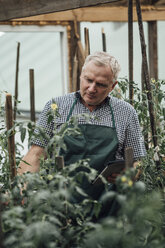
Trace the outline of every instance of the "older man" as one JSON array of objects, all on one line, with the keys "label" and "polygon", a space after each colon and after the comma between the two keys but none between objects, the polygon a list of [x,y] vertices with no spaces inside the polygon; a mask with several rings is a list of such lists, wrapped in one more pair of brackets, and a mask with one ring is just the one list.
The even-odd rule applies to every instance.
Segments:
[{"label": "older man", "polygon": [[[92,117],[90,123],[80,116],[78,122],[82,133],[83,134],[75,137],[69,136],[65,139],[67,150],[62,152],[66,165],[78,161],[79,159],[90,158],[90,165],[97,170],[101,171],[109,161],[124,158],[124,149],[127,147],[132,147],[134,154],[134,161],[138,160],[145,155],[145,148],[139,124],[137,113],[131,105],[123,101],[109,95],[117,83],[117,77],[120,70],[120,66],[115,58],[107,53],[103,52],[98,52],[87,57],[84,64],[80,78],[80,91],[72,93],[53,99],[56,103],[58,107],[59,115],[56,119],[56,125],[57,131],[60,130],[62,124],[66,122],[72,116],[80,115],[85,113]],[[32,145],[29,151],[23,159],[33,166],[28,166],[22,162],[18,171],[18,173],[23,173],[27,171],[36,172],[39,170],[40,158],[44,154],[44,150],[47,145],[48,141],[37,138],[32,141]],[[48,118],[47,113],[51,108],[52,101],[49,101],[42,112],[37,125],[44,128],[46,133],[50,137],[52,137],[54,128],[54,122],[48,123]],[[37,127],[35,132],[38,132]]]}]

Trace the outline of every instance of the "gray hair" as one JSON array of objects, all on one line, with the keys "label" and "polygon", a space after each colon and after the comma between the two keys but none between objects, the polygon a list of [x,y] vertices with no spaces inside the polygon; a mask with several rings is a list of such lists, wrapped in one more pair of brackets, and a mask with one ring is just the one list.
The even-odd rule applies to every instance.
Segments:
[{"label": "gray hair", "polygon": [[90,55],[87,56],[84,63],[83,68],[82,66],[82,71],[84,70],[87,64],[91,61],[93,61],[96,65],[101,66],[109,66],[111,68],[113,75],[113,77],[116,81],[120,70],[120,66],[118,62],[115,58],[115,57],[112,56],[106,52],[95,52],[94,54]]}]

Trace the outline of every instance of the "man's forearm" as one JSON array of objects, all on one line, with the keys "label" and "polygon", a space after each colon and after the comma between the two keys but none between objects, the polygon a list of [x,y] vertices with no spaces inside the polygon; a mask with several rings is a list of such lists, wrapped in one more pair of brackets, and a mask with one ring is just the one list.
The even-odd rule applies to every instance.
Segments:
[{"label": "man's forearm", "polygon": [[45,153],[44,148],[34,145],[33,145],[28,152],[23,158],[21,162],[17,171],[17,174],[20,175],[29,171],[30,172],[35,173],[39,171],[40,165],[40,160],[42,156],[45,157]]}]

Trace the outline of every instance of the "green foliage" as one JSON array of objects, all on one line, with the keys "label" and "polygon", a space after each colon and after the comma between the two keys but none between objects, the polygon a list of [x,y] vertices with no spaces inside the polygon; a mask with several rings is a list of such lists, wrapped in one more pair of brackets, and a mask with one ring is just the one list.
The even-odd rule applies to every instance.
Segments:
[{"label": "green foliage", "polygon": [[[62,171],[57,172],[53,175],[49,175],[49,169],[43,170],[38,174],[27,174],[15,178],[12,189],[9,191],[9,195],[1,199],[2,202],[7,200],[6,197],[10,200],[8,204],[5,208],[2,215],[2,226],[5,236],[4,247],[87,247],[128,247],[132,248],[137,247],[152,247],[156,245],[163,248],[165,239],[162,228],[164,207],[160,191],[153,191],[146,194],[146,185],[142,182],[137,182],[133,183],[132,178],[135,172],[133,169],[129,170],[117,180],[117,186],[118,190],[105,191],[99,202],[94,200],[81,188],[81,179],[83,174],[90,181],[94,177],[93,172],[86,161],[80,161],[80,162],[67,167]],[[108,208],[110,199],[118,208],[117,214],[111,214],[109,210],[103,219],[99,216],[101,207]],[[21,196],[20,192],[26,182],[27,188],[23,190]]]},{"label": "green foliage", "polygon": [[[28,173],[22,176],[16,177],[13,183],[13,186],[8,196],[9,200],[9,203],[2,216],[3,222],[3,230],[6,236],[5,246],[16,247],[67,247],[68,244],[75,244],[81,239],[85,229],[89,229],[88,224],[88,214],[92,211],[92,216],[97,215],[98,209],[95,202],[80,188],[82,174],[90,181],[93,176],[93,172],[86,161],[82,161],[78,163],[65,168],[64,171],[49,175],[49,168],[44,169],[43,168],[39,174],[32,174]],[[23,190],[22,195],[20,193],[21,190],[26,183],[27,188]],[[85,208],[80,207],[80,199],[84,199],[81,203]],[[2,198],[2,202],[8,200]],[[24,204],[21,205],[22,200],[24,200]],[[20,232],[23,234],[20,236]]]},{"label": "green foliage", "polygon": [[[165,81],[161,80],[155,81],[157,80],[151,79],[151,84],[152,98],[154,110],[156,126],[157,137],[159,146],[157,148],[159,151],[160,158],[165,156],[165,116],[164,114],[165,110],[164,106],[165,100],[165,92],[163,89],[165,86]],[[152,148],[153,146],[152,141],[151,128],[149,111],[148,104],[147,96],[147,92],[144,87],[143,91],[140,90],[135,82],[132,82],[131,86],[132,85],[134,93],[134,98],[132,104],[138,114],[140,124],[142,128],[142,132],[145,139],[146,148]],[[122,79],[118,84],[118,88],[114,89],[113,95],[125,101],[130,102],[129,96],[128,91],[129,93],[129,83],[127,79]],[[148,134],[150,134],[149,136],[148,138]]]},{"label": "green foliage", "polygon": [[[116,185],[109,190],[110,185],[103,179],[104,189],[99,201],[92,198],[89,190],[97,172],[89,166],[88,160],[82,160],[74,164],[67,166],[62,170],[58,169],[56,157],[59,153],[61,147],[65,150],[64,135],[76,135],[80,134],[77,118],[72,118],[70,122],[63,125],[62,130],[58,133],[55,131],[53,136],[48,145],[46,160],[41,159],[41,168],[39,173],[27,173],[21,176],[16,176],[13,181],[10,180],[9,161],[7,143],[7,138],[11,131],[7,132],[3,118],[1,122],[0,139],[1,148],[0,152],[1,174],[0,172],[1,192],[0,198],[1,208],[1,227],[3,234],[3,243],[4,247],[33,248],[48,248],[55,247],[66,248],[70,247],[79,248],[142,248],[164,248],[165,238],[165,201],[164,197],[165,189],[165,167],[163,159],[165,154],[163,102],[165,93],[161,90],[161,86],[165,81],[159,82],[152,81],[154,106],[156,114],[157,128],[159,143],[159,147],[153,148],[151,136],[147,141],[147,155],[139,164],[136,169],[131,168],[125,171],[121,176],[117,178]],[[145,92],[141,93],[136,84],[133,84],[135,97],[133,104],[137,111],[144,136],[151,131],[149,118],[148,107]],[[13,129],[20,134],[20,138],[23,143],[26,136],[32,137],[35,125],[31,122],[25,123],[19,123],[15,122]],[[116,90],[114,94],[128,102],[128,80],[123,80],[119,83],[120,91]],[[58,115],[58,108],[55,102],[49,114],[49,121]],[[20,148],[22,144],[16,144],[16,161],[18,166],[21,159]],[[49,138],[45,135],[44,130],[40,130],[40,139]],[[141,170],[139,181],[134,181],[135,176]],[[5,111],[1,105],[1,116]],[[160,159],[159,168],[157,163],[158,155]],[[89,115],[83,117],[89,119]]]},{"label": "green foliage", "polygon": [[[142,91],[138,88],[136,83],[132,81],[132,85],[134,90],[134,94],[133,105],[136,110],[138,114],[139,120],[144,138],[147,151],[147,155],[141,162],[137,168],[142,171],[140,178],[146,185],[147,190],[152,190],[156,188],[164,188],[165,186],[165,126],[165,118],[164,113],[165,93],[164,89],[165,85],[165,81],[161,80],[156,81],[155,79],[151,79],[152,98],[154,109],[158,146],[156,147],[153,146],[151,130],[150,118],[148,104],[147,96],[147,92],[144,86],[144,90]],[[119,98],[128,102],[130,102],[128,95],[129,89],[129,83],[127,79],[122,79],[119,83],[119,88],[115,90],[113,94]]]}]

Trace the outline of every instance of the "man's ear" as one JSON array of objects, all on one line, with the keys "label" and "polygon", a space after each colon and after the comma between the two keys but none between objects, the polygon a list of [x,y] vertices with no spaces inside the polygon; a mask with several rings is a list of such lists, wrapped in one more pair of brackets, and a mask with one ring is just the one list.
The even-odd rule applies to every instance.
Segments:
[{"label": "man's ear", "polygon": [[112,91],[114,88],[118,83],[118,81],[114,81],[116,82],[113,82],[112,87]]}]

